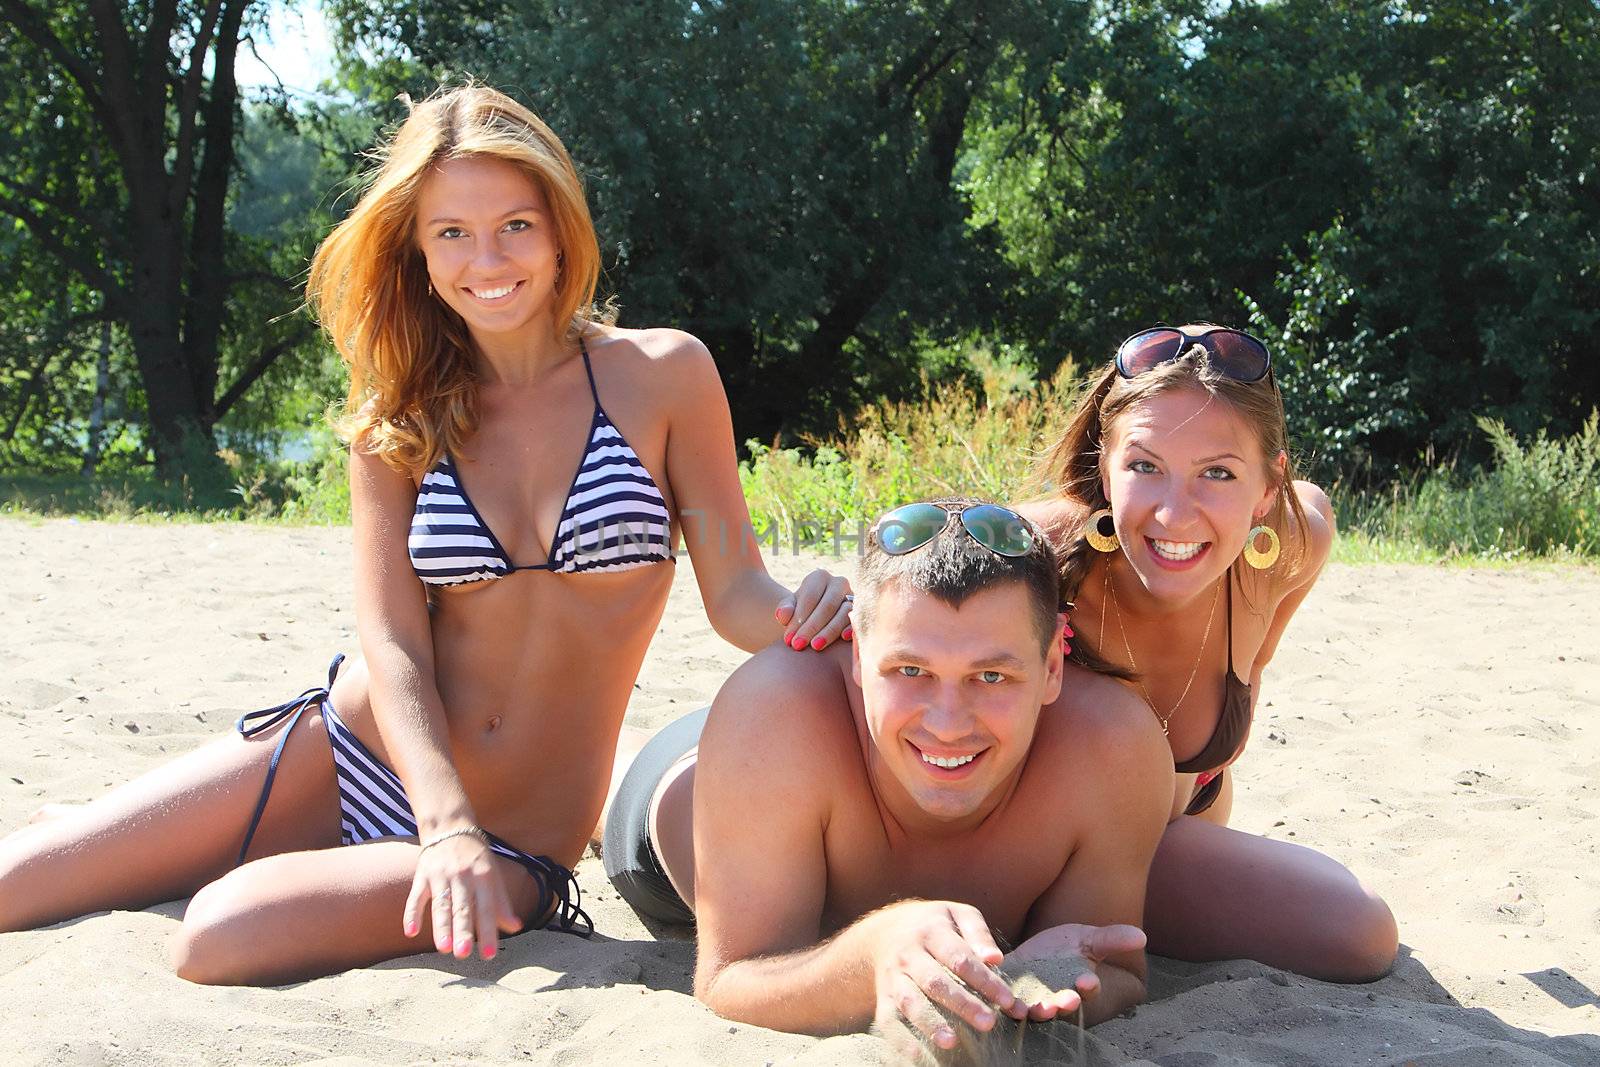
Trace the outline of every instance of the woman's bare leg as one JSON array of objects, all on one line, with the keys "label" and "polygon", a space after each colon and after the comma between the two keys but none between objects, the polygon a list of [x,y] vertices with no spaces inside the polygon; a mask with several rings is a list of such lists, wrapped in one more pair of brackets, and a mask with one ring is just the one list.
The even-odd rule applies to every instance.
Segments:
[{"label": "woman's bare leg", "polygon": [[[416,937],[405,937],[402,927],[404,906],[416,870],[418,847],[414,842],[390,839],[353,846],[278,854],[250,862],[205,886],[192,899],[173,947],[173,967],[182,978],[205,984],[279,984],[332,973],[393,958],[434,951],[430,908]],[[532,925],[540,891],[532,876],[513,860],[495,856],[517,914]]]},{"label": "woman's bare leg", "polygon": [[[225,735],[140,777],[87,804],[46,808],[48,815],[0,839],[0,931],[28,929],[98,910],[140,907],[189,895],[232,868],[265,779],[268,763],[284,726],[248,741],[236,734]],[[286,745],[266,810],[251,847],[251,856],[337,844],[340,840],[338,799],[331,754],[319,714],[313,708],[302,715]]]},{"label": "woman's bare leg", "polygon": [[1151,952],[1188,961],[1247,958],[1329,981],[1366,981],[1380,977],[1391,968],[1398,948],[1397,927],[1388,906],[1335,860],[1305,847],[1240,832],[1198,817],[1180,816],[1167,827],[1153,863],[1145,907],[1145,927]]}]

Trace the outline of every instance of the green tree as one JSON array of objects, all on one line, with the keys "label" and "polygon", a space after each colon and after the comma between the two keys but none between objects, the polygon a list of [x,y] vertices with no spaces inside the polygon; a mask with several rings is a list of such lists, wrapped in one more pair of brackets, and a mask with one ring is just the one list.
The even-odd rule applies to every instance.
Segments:
[{"label": "green tree", "polygon": [[[159,468],[169,477],[189,468],[215,469],[213,428],[252,380],[283,353],[308,340],[313,331],[301,317],[283,317],[297,302],[280,269],[237,242],[227,225],[241,103],[233,68],[240,43],[265,12],[264,0],[85,0],[47,6],[31,0],[0,0],[0,141],[9,165],[0,176],[0,209],[74,287],[93,294],[97,313],[119,323],[138,374],[136,393]],[[226,385],[220,375],[230,329],[235,342],[248,337],[255,350]],[[233,329],[229,317],[243,302],[278,325]]]},{"label": "green tree", "polygon": [[1595,172],[1600,153],[1600,10],[1586,0],[1331,0],[1222,4],[1179,2],[1107,6],[1095,90],[1077,104],[1031,124],[1018,115],[985,115],[969,192],[1022,277],[1008,304],[1044,366],[1075,353],[1102,356],[1121,335],[1151,321],[1251,319],[1280,342],[1290,407],[1333,421],[1306,441],[1340,464],[1372,464],[1380,474],[1423,452],[1482,448],[1472,418],[1489,413],[1525,435],[1543,426],[1570,433],[1600,397],[1600,353],[1593,339],[1600,298],[1596,269],[1600,219]]},{"label": "green tree", "polygon": [[365,75],[372,86],[423,92],[449,72],[467,70],[527,101],[561,134],[586,172],[613,288],[629,322],[678,324],[705,339],[722,367],[741,436],[769,437],[778,431],[829,428],[864,398],[915,389],[917,345],[993,329],[1004,313],[992,298],[1010,271],[986,235],[969,227],[958,174],[974,107],[1021,107],[1023,100],[1002,90],[1017,84],[1044,86],[1044,68],[1071,67],[1088,33],[1089,6],[1029,0],[1000,4],[974,0],[933,0],[900,4],[665,0],[627,5],[428,3],[398,9],[362,0],[334,4],[343,32],[378,55]]}]

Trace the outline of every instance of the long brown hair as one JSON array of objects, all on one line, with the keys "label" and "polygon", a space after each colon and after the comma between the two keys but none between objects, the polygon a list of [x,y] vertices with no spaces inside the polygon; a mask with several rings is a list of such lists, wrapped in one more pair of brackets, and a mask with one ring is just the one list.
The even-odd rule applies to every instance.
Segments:
[{"label": "long brown hair", "polygon": [[542,193],[552,216],[561,265],[554,291],[554,322],[565,323],[569,337],[580,335],[590,321],[606,321],[593,304],[600,266],[599,248],[579,176],[562,142],[536,115],[506,95],[483,85],[471,84],[442,90],[412,108],[406,121],[373,153],[377,164],[366,177],[366,189],[350,213],[322,242],[312,261],[307,288],[308,301],[351,372],[344,414],[335,422],[342,436],[379,456],[393,468],[413,475],[432,466],[445,450],[459,451],[477,427],[476,376],[471,338],[461,317],[430,294],[426,266],[414,235],[416,204],[423,183],[436,167],[449,160],[471,156],[500,159],[522,170]]},{"label": "long brown hair", "polygon": [[[1274,503],[1262,521],[1281,533],[1283,552],[1271,573],[1275,581],[1292,583],[1304,560],[1311,529],[1293,485],[1297,475],[1287,436],[1282,397],[1271,375],[1250,384],[1225,376],[1211,364],[1208,351],[1197,342],[1176,359],[1130,379],[1121,377],[1113,361],[1100,370],[1090,381],[1069,414],[1063,431],[1037,464],[1034,483],[1035,490],[1058,495],[1078,505],[1066,528],[1056,532],[1063,599],[1073,600],[1100,553],[1091,547],[1085,536],[1091,514],[1110,506],[1104,492],[1102,464],[1107,433],[1118,417],[1148,398],[1178,389],[1195,388],[1224,403],[1245,422],[1257,439],[1269,478],[1277,482]],[[1111,666],[1086,642],[1074,637],[1072,659],[1101,671]],[[1288,459],[1280,474],[1276,457],[1281,453]]]}]

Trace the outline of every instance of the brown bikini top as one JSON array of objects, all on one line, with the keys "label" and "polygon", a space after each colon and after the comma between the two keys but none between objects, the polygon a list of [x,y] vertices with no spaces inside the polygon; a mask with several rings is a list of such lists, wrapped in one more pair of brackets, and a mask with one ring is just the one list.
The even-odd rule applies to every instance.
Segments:
[{"label": "brown bikini top", "polygon": [[1232,634],[1232,601],[1233,571],[1231,566],[1227,574],[1227,607],[1225,623],[1228,636],[1227,667],[1221,716],[1211,737],[1201,751],[1191,759],[1175,764],[1177,773],[1196,773],[1213,770],[1227,764],[1244,747],[1252,721],[1252,696],[1250,686],[1238,677],[1233,668]]}]

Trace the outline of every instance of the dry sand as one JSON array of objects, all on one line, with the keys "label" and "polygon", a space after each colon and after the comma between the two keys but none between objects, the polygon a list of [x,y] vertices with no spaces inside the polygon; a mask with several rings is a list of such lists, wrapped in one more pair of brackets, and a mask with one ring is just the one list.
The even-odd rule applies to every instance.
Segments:
[{"label": "dry sand", "polygon": [[[1253,742],[1239,767],[1235,826],[1317,847],[1346,862],[1389,900],[1401,924],[1402,958],[1393,975],[1369,986],[1338,987],[1236,961],[1195,966],[1156,959],[1150,1003],[1089,1033],[1093,1062],[1182,1064],[1600,1064],[1600,822],[1600,574],[1575,568],[1493,571],[1333,566],[1300,612],[1268,676]],[[651,932],[615,897],[592,857],[577,870],[600,935],[591,941],[541,931],[514,939],[493,963],[420,957],[284,988],[202,989],[173,977],[164,960],[182,902],[141,912],[100,914],[37,932],[0,935],[0,1064],[417,1063],[820,1065],[882,1062],[881,1045],[863,1034],[820,1041],[719,1021],[690,998],[691,943]],[[240,711],[276,702],[320,681],[331,651],[354,648],[347,530],[0,521],[0,556],[11,592],[0,605],[0,830],[10,830],[45,800],[82,801],[223,729]],[[714,636],[684,565],[663,625],[645,664],[628,720],[652,728],[705,701],[743,655]],[[775,575],[792,583],[815,561],[786,555],[770,561]]]}]

